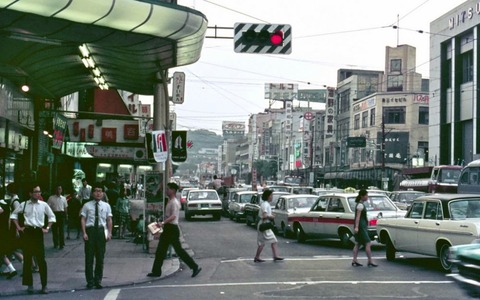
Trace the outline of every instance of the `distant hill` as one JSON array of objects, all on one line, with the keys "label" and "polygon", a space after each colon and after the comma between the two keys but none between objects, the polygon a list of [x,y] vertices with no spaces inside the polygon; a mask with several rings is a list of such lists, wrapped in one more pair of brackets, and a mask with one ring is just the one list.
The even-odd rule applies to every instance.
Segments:
[{"label": "distant hill", "polygon": [[214,132],[206,130],[196,130],[192,131],[187,131],[187,142],[192,142],[192,147],[187,150],[187,161],[178,164],[178,169],[174,174],[183,173],[187,171],[187,170],[191,172],[197,169],[198,164],[206,162],[216,162],[216,157],[208,156],[203,155],[198,153],[204,148],[217,149],[223,142],[223,137],[220,135],[218,135]]}]

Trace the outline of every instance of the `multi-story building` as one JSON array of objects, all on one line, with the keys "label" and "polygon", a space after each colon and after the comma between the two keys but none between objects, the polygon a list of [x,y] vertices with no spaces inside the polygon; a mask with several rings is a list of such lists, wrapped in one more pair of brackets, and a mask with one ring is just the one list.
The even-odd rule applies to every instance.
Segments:
[{"label": "multi-story building", "polygon": [[419,74],[415,72],[416,61],[415,48],[408,45],[401,45],[397,47],[386,47],[385,68],[385,73],[380,83],[382,87],[379,91],[359,99],[353,99],[351,113],[351,128],[349,137],[364,137],[366,141],[366,147],[347,147],[350,171],[342,177],[346,179],[364,179],[375,178],[370,184],[378,185],[383,180],[382,188],[388,188],[387,183],[393,176],[394,172],[406,167],[412,167],[413,161],[416,166],[424,166],[429,162],[428,151],[428,123],[429,99],[428,92],[424,89],[426,85]]},{"label": "multi-story building", "polygon": [[479,114],[479,43],[480,5],[478,0],[469,0],[460,5],[441,16],[430,24],[430,83],[431,102],[430,107],[430,125],[429,140],[430,156],[437,164],[456,164],[467,163],[479,157],[480,143],[478,136],[480,131]]}]

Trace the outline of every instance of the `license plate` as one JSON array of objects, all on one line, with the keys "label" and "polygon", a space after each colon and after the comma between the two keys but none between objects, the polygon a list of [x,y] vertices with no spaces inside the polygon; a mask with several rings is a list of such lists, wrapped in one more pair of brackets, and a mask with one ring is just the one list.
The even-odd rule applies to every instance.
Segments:
[{"label": "license plate", "polygon": [[209,204],[201,204],[201,208],[208,208],[209,206]]}]

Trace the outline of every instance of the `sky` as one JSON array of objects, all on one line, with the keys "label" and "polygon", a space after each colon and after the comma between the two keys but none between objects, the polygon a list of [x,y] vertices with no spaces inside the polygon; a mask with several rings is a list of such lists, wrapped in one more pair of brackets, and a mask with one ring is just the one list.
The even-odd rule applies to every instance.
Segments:
[{"label": "sky", "polygon": [[[345,68],[383,71],[385,67],[385,46],[394,47],[398,45],[407,44],[416,47],[416,71],[424,78],[429,78],[429,50],[430,22],[448,12],[466,0],[404,0],[400,1],[386,0],[254,0],[178,0],[178,4],[197,10],[206,16],[209,27],[228,27],[232,29],[217,31],[218,36],[229,37],[229,39],[209,38],[205,39],[200,59],[196,63],[168,70],[171,77],[176,70],[186,73],[185,103],[172,106],[177,115],[177,130],[189,130],[206,129],[221,134],[222,121],[235,121],[247,123],[249,115],[263,112],[269,105],[269,101],[264,98],[264,83],[297,83],[299,89],[322,89],[326,86],[336,87],[338,69]],[[233,47],[233,27],[236,22],[245,23],[259,23],[288,24],[292,26],[292,53],[288,55],[275,55],[235,53]],[[151,97],[141,97],[143,103],[151,103]],[[214,36],[214,29],[209,29],[206,36]],[[281,107],[282,103],[276,102],[271,107]],[[394,24],[400,29],[393,29]]]}]

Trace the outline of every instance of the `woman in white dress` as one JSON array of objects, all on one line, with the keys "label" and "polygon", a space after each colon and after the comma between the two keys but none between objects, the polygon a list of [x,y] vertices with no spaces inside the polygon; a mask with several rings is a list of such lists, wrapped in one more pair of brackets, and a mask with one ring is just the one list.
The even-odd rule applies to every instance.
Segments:
[{"label": "woman in white dress", "polygon": [[259,216],[260,220],[257,226],[257,242],[258,246],[254,260],[254,262],[259,263],[264,262],[266,260],[260,259],[260,255],[263,249],[266,244],[270,244],[272,249],[273,259],[275,261],[280,261],[285,259],[280,257],[279,258],[278,253],[277,240],[275,235],[271,229],[268,229],[263,232],[259,230],[260,224],[269,222],[273,222],[274,218],[271,209],[270,203],[272,200],[272,190],[265,189],[262,195],[262,200],[259,211]]}]

